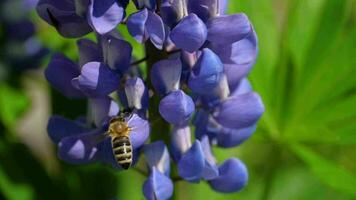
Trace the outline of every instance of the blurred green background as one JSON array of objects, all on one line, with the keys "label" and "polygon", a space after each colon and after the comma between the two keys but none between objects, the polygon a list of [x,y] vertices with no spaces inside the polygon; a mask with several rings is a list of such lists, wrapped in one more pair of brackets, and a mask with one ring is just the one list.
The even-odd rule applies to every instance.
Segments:
[{"label": "blurred green background", "polygon": [[[231,149],[214,148],[214,152],[220,162],[232,156],[237,157],[244,161],[248,167],[250,175],[249,184],[239,193],[227,194],[215,193],[206,183],[192,184],[180,181],[175,184],[175,191],[173,199],[264,199],[283,200],[320,199],[341,200],[356,199],[356,25],[356,1],[352,0],[230,0],[229,13],[246,12],[258,33],[260,51],[257,63],[249,77],[256,91],[260,92],[266,107],[266,111],[254,136],[239,147]],[[67,165],[56,158],[56,150],[47,137],[46,130],[47,119],[53,113],[73,118],[85,112],[86,102],[68,100],[49,87],[43,77],[43,71],[49,57],[43,59],[40,69],[16,72],[10,77],[6,71],[4,51],[0,51],[0,199],[16,200],[49,199],[111,199],[115,198],[127,200],[144,199],[141,189],[145,177],[133,170],[117,173],[109,167],[101,165],[79,166]],[[33,11],[31,19],[36,25],[38,39],[53,52],[61,51],[73,59],[77,59],[77,51],[74,40],[61,38],[53,29],[39,19]],[[143,57],[143,48],[129,37],[135,49],[134,53],[138,58]],[[2,27],[0,31],[1,43],[5,40]],[[119,27],[123,34],[127,35],[123,27]]]}]

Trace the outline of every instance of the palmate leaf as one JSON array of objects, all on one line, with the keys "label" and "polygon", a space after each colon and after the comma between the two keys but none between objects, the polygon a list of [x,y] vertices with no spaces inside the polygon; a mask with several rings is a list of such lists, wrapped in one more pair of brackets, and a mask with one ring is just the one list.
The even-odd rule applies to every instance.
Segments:
[{"label": "palmate leaf", "polygon": [[301,145],[292,145],[291,149],[305,164],[309,166],[310,170],[323,182],[333,188],[340,191],[351,195],[356,197],[356,192],[355,188],[356,182],[356,176],[350,173],[341,167],[330,161],[325,159],[306,147]]}]

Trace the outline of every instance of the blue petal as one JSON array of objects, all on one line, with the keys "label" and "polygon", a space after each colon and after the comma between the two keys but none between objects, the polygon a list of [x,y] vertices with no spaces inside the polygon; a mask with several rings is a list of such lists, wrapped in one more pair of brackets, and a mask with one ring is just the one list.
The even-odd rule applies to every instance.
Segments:
[{"label": "blue petal", "polygon": [[197,140],[187,152],[183,155],[178,163],[178,172],[179,176],[188,181],[193,182],[198,182],[201,178],[202,177],[205,165],[205,160],[204,153],[202,149],[201,143]]},{"label": "blue petal", "polygon": [[[97,145],[98,150],[97,157],[100,162],[111,165],[114,169],[120,170],[124,170],[123,169],[117,162],[115,157],[113,153],[112,144],[112,139],[109,137],[107,137]],[[135,152],[134,150],[133,153]]]},{"label": "blue petal", "polygon": [[193,101],[190,96],[186,95],[183,91],[179,90],[172,92],[162,99],[159,105],[159,111],[162,117],[168,122],[175,125],[182,125],[187,123],[192,115],[195,109],[195,106]]},{"label": "blue petal", "polygon": [[89,62],[82,67],[81,75],[74,79],[73,79],[72,83],[83,91],[87,95],[91,97],[100,97],[105,96],[109,94],[118,89],[119,85],[119,80],[117,76],[109,67],[102,63],[98,62]]},{"label": "blue petal", "polygon": [[99,45],[92,41],[88,39],[81,39],[77,41],[77,45],[79,50],[79,66],[83,67],[86,63],[95,61],[100,62],[102,62],[103,61],[102,52]]},{"label": "blue petal", "polygon": [[153,12],[149,11],[148,12],[148,19],[145,25],[146,29],[152,43],[153,44],[159,49],[162,49],[163,45],[165,41],[165,30],[163,22],[160,16]]},{"label": "blue petal", "polygon": [[124,17],[125,13],[125,11],[121,3],[115,0],[91,0],[91,2],[89,8],[89,19],[92,26],[94,30],[98,33],[102,35],[107,33],[114,29],[121,22]]},{"label": "blue petal", "polygon": [[166,176],[160,172],[155,168],[153,168],[149,177],[145,182],[143,186],[143,192],[147,200],[165,200],[170,199],[173,193],[173,184],[171,180]]},{"label": "blue petal", "polygon": [[194,13],[199,16],[199,18],[203,20],[205,22],[210,18],[215,16],[219,14],[219,7],[217,4],[216,0],[196,0],[192,1],[188,1],[189,12]]},{"label": "blue petal", "polygon": [[252,87],[250,83],[247,78],[243,78],[245,79],[242,79],[232,93],[231,96],[237,96],[251,92],[252,92]]},{"label": "blue petal", "polygon": [[160,11],[160,12],[162,19],[167,26],[172,27],[176,25],[184,16],[184,10],[187,9],[182,6],[182,1],[180,0],[163,0],[161,4]]},{"label": "blue petal", "polygon": [[196,15],[192,13],[193,14],[190,14],[186,17],[182,19],[178,25],[173,29],[170,35],[171,39],[178,48],[182,49],[191,53],[198,50],[205,43],[207,36],[207,29],[205,25],[201,19]]},{"label": "blue petal", "polygon": [[168,150],[166,146],[163,141],[158,141],[153,143],[145,145],[143,148],[144,153],[148,164],[151,169],[155,167],[158,171],[167,176],[169,176],[170,172],[170,158]]},{"label": "blue petal", "polygon": [[208,94],[219,84],[223,71],[223,65],[220,60],[218,56],[209,49],[205,48],[206,49],[203,49],[202,53],[194,67],[190,77],[189,80],[188,84],[190,88],[193,91],[198,94]]},{"label": "blue petal", "polygon": [[229,128],[235,129],[239,129],[251,126],[256,123],[263,113],[264,111],[264,106],[260,97],[257,93],[250,92],[250,93],[243,94],[235,97],[235,96],[228,99],[222,102],[218,109],[214,114],[214,116],[218,123]]},{"label": "blue petal", "polygon": [[241,40],[230,45],[215,45],[213,48],[214,52],[218,54],[224,64],[224,71],[227,76],[230,87],[232,90],[236,87],[243,77],[247,76],[252,68],[256,61],[258,51],[257,42],[257,37],[254,31],[250,31],[252,32],[245,38]]},{"label": "blue petal", "polygon": [[148,10],[146,9],[144,9],[140,11],[132,14],[128,17],[127,24],[127,28],[129,32],[138,42],[142,43],[146,41],[148,37],[148,33],[147,33],[145,25],[148,18]]},{"label": "blue petal", "polygon": [[230,44],[238,41],[244,38],[251,32],[252,28],[248,18],[244,13],[239,13],[241,14],[225,15],[221,16],[210,19],[207,23],[208,32],[208,36],[207,37],[210,42],[217,44]]},{"label": "blue petal", "polygon": [[86,19],[81,17],[76,14],[76,11],[73,3],[68,1],[48,0],[40,0],[37,5],[36,9],[39,16],[48,23],[56,28],[59,33],[64,37],[73,38],[81,37],[87,34],[92,31],[92,30],[88,23]]},{"label": "blue petal", "polygon": [[122,75],[123,74],[129,69],[131,60],[132,52],[132,48],[131,44],[125,41],[126,40],[119,39],[113,36],[107,36],[103,38],[102,43],[103,47],[104,61],[110,68],[119,73]]},{"label": "blue petal", "polygon": [[246,167],[240,160],[233,158],[226,160],[219,168],[219,177],[211,181],[210,182],[211,187],[215,190],[219,192],[229,193],[234,192],[236,192],[240,190],[247,184],[248,178],[248,173]]},{"label": "blue petal", "polygon": [[79,98],[84,97],[83,93],[79,90],[73,87],[71,83],[71,80],[80,74],[80,71],[78,66],[70,60],[63,55],[61,54],[54,54],[49,64],[45,71],[45,76],[48,81],[53,87],[59,91],[64,95],[69,98]]},{"label": "blue petal", "polygon": [[101,127],[104,121],[110,117],[116,116],[119,112],[119,108],[118,104],[109,97],[105,96],[106,97],[97,98],[93,98],[89,101],[92,114],[94,122],[97,127]]},{"label": "blue petal", "polygon": [[162,95],[164,95],[172,91],[177,90],[179,89],[181,76],[182,66],[180,59],[173,59],[171,60],[162,60],[154,64],[151,70],[151,77],[152,84],[157,92]]},{"label": "blue petal", "polygon": [[219,0],[219,7],[220,11],[219,9],[220,14],[225,14],[228,6],[228,0]]},{"label": "blue petal", "polygon": [[209,113],[202,109],[199,109],[196,114],[194,118],[193,125],[194,123],[195,129],[195,136],[197,139],[201,139],[201,138],[208,133],[207,128],[209,120]]},{"label": "blue petal", "polygon": [[204,153],[205,159],[205,165],[204,170],[202,175],[205,180],[211,180],[216,178],[219,174],[218,168],[216,164],[216,160],[212,153],[210,144],[208,136],[203,136],[201,140],[201,145]]},{"label": "blue petal", "polygon": [[97,158],[98,153],[97,155],[98,150],[97,145],[100,141],[101,136],[102,138],[102,133],[101,133],[96,130],[91,133],[87,133],[78,135],[71,136],[63,138],[58,144],[59,149],[58,152],[58,156],[63,160],[72,164],[86,164],[94,162]]},{"label": "blue petal", "polygon": [[246,128],[238,129],[231,129],[223,127],[221,129],[217,135],[218,146],[226,148],[235,147],[239,145],[251,137],[251,135],[255,132],[256,128],[256,124]]},{"label": "blue petal", "polygon": [[135,114],[134,113],[128,121],[128,125],[131,129],[131,132],[129,136],[134,150],[135,149],[136,149],[143,145],[146,140],[148,139],[150,132],[150,127],[148,121]]},{"label": "blue petal", "polygon": [[49,135],[53,142],[57,144],[60,140],[64,138],[69,136],[76,135],[88,132],[90,130],[82,124],[72,121],[60,116],[52,116],[49,120],[47,127],[47,131]]},{"label": "blue petal", "polygon": [[172,154],[175,161],[176,161],[180,160],[181,156],[189,150],[192,145],[191,140],[191,131],[189,126],[184,126],[186,127],[174,127],[174,128],[171,135],[171,144]]},{"label": "blue petal", "polygon": [[130,78],[126,80],[125,86],[125,90],[127,102],[129,107],[137,109],[137,110],[146,109],[148,108],[148,103],[149,99],[148,95],[148,91],[142,79],[138,77],[134,77],[136,78]]},{"label": "blue petal", "polygon": [[229,97],[230,93],[229,85],[225,74],[222,74],[220,79],[218,83],[215,88],[212,89],[209,93],[210,94],[202,95],[201,94],[200,99],[203,105],[207,107],[212,109],[216,107],[220,102]]}]

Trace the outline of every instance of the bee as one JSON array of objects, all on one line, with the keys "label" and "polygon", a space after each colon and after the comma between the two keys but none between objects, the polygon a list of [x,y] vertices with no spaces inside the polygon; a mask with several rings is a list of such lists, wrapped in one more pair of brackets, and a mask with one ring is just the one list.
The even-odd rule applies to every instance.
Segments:
[{"label": "bee", "polygon": [[114,117],[110,122],[108,132],[107,134],[111,137],[111,141],[113,153],[117,162],[122,168],[126,170],[127,169],[131,166],[132,162],[133,154],[133,150],[129,136],[131,131],[131,129],[128,125],[127,121],[126,120],[127,113],[120,113],[119,116]]}]

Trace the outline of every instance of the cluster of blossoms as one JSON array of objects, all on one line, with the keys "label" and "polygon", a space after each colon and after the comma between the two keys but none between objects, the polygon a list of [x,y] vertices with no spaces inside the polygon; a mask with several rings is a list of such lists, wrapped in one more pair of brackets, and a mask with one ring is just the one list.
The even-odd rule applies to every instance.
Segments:
[{"label": "cluster of blossoms", "polygon": [[19,73],[24,70],[31,69],[38,67],[41,60],[48,52],[42,45],[35,36],[36,31],[33,23],[29,19],[30,13],[36,4],[36,0],[2,0],[0,3],[0,48],[2,52],[0,55],[0,72],[1,76],[0,79],[5,79],[14,76],[18,77]]},{"label": "cluster of blossoms", "polygon": [[[264,111],[264,107],[258,94],[254,93],[246,77],[256,60],[258,50],[256,34],[250,22],[245,14],[224,15],[227,0],[132,0],[138,11],[127,16],[125,12],[129,0],[40,0],[37,6],[37,13],[64,37],[81,37],[94,30],[97,36],[97,42],[86,39],[79,39],[77,43],[79,51],[79,63],[75,63],[61,54],[54,54],[45,72],[45,76],[52,86],[69,98],[89,98],[90,117],[86,119],[80,118],[74,121],[55,115],[49,120],[48,131],[51,138],[58,145],[60,158],[73,164],[85,164],[95,162],[107,163],[119,170],[123,170],[116,162],[112,149],[111,139],[104,136],[107,131],[110,119],[126,108],[134,111],[132,116],[127,119],[131,132],[129,136],[133,149],[133,166],[137,162],[140,152],[144,153],[150,175],[143,186],[143,193],[147,199],[169,199],[173,192],[173,183],[170,177],[172,161],[177,164],[177,173],[183,179],[192,183],[206,180],[214,190],[221,192],[236,192],[245,186],[248,176],[246,167],[239,159],[232,158],[218,164],[211,149],[213,145],[224,148],[236,147],[250,137],[256,128],[256,123]],[[146,45],[148,78],[144,81],[141,71],[132,55],[132,46],[115,30],[119,23],[126,25],[129,32],[137,41]],[[158,134],[165,135],[170,134],[171,141],[156,140]],[[195,140],[192,141],[190,121],[195,126]],[[157,123],[161,117],[168,126],[156,127],[163,123]],[[155,141],[149,140],[150,136],[155,135]],[[150,130],[159,131],[163,133],[154,133]]]}]

